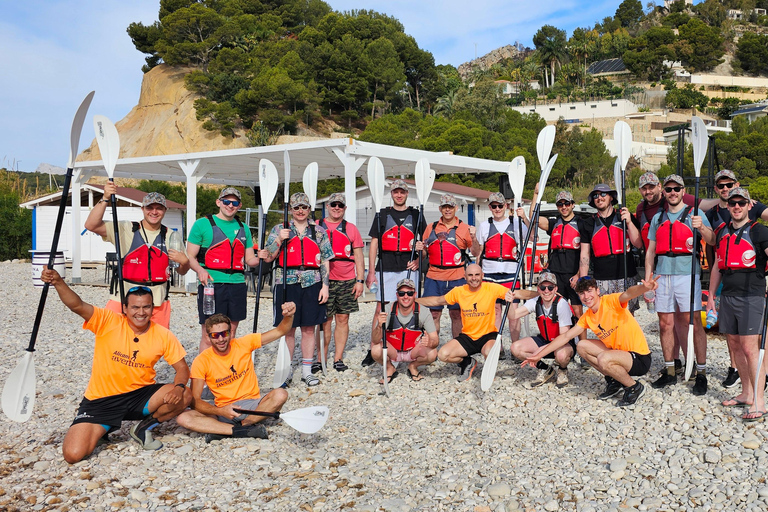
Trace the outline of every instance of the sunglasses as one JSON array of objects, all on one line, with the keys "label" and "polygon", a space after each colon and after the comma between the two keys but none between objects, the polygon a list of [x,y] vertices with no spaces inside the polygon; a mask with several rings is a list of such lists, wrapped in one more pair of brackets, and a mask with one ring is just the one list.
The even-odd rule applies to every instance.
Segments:
[{"label": "sunglasses", "polygon": [[229,330],[224,330],[226,331],[212,332],[208,334],[211,339],[222,339],[228,337],[230,332]]},{"label": "sunglasses", "polygon": [[489,205],[491,209],[504,209],[505,207],[505,205],[496,203],[493,203]]},{"label": "sunglasses", "polygon": [[309,206],[305,205],[296,205],[298,206],[293,206],[292,209],[293,211],[308,210],[309,208]]},{"label": "sunglasses", "polygon": [[560,208],[573,204],[573,202],[567,201],[560,201],[556,203],[556,205],[559,209]]},{"label": "sunglasses", "polygon": [[540,285],[539,288],[539,290],[544,291],[553,291],[555,288],[555,286],[551,285]]},{"label": "sunglasses", "polygon": [[224,199],[220,199],[221,203],[226,206],[231,206],[229,205],[236,207],[240,206],[241,202],[242,201],[236,200]]},{"label": "sunglasses", "polygon": [[330,202],[330,207],[335,208],[344,208],[346,207],[345,204],[344,204],[340,202],[336,201],[331,203]]},{"label": "sunglasses", "polygon": [[750,202],[746,200],[729,200],[728,202],[728,206],[733,207],[738,206],[743,208],[744,207]]},{"label": "sunglasses", "polygon": [[603,198],[609,195],[609,193],[607,192],[598,192],[591,195],[592,199],[601,198]]},{"label": "sunglasses", "polygon": [[715,185],[718,189],[723,190],[721,189],[729,188],[727,189],[733,188],[736,183],[734,182],[730,182],[728,183],[720,183]]},{"label": "sunglasses", "polygon": [[135,286],[130,288],[127,292],[127,294],[133,293],[138,291],[141,290],[148,292],[148,293],[152,293],[151,289],[145,286]]},{"label": "sunglasses", "polygon": [[674,192],[679,193],[682,189],[684,187],[678,186],[674,186],[676,187],[665,187],[664,189],[666,193],[669,193]]},{"label": "sunglasses", "polygon": [[408,296],[411,297],[415,295],[415,291],[397,291],[397,295],[400,297]]}]

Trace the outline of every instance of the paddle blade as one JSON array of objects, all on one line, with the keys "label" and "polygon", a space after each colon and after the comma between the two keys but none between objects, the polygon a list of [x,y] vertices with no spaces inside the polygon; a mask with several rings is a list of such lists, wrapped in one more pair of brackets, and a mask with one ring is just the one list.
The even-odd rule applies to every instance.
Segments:
[{"label": "paddle blade", "polygon": [[320,349],[320,355],[321,367],[323,375],[326,376],[327,374],[327,365],[325,351],[325,335],[321,325],[320,327],[316,327],[316,335],[319,339]]},{"label": "paddle blade", "polygon": [[377,211],[381,210],[384,197],[385,179],[385,174],[382,162],[376,157],[371,157],[368,162],[368,167],[367,171],[368,179],[368,183],[376,212]]},{"label": "paddle blade", "polygon": [[70,152],[67,167],[73,170],[78,151],[78,147],[82,129],[87,113],[95,93],[95,91],[91,91],[82,101],[77,111],[72,123],[70,135]]},{"label": "paddle blade", "polygon": [[277,388],[283,385],[290,375],[291,358],[286,341],[284,336],[279,340],[273,383],[273,387]]},{"label": "paddle blade", "polygon": [[[616,147],[617,156],[620,162],[620,168],[624,170],[631,155],[632,135],[630,126],[624,121],[619,121],[615,123],[614,130],[614,140]],[[621,185],[617,184],[617,188]]]},{"label": "paddle blade", "polygon": [[693,116],[691,122],[694,164],[695,176],[700,178],[700,170],[707,153],[708,147],[708,135],[706,126],[701,117]]},{"label": "paddle blade", "polygon": [[757,397],[759,388],[760,374],[762,370],[765,351],[764,347],[759,350],[758,363],[756,373],[754,377],[754,394],[753,396]]},{"label": "paddle blade", "polygon": [[420,204],[425,205],[432,190],[435,179],[435,172],[430,167],[429,161],[425,158],[422,158],[417,161],[415,169],[415,181],[418,199]]},{"label": "paddle blade", "polygon": [[540,166],[540,169],[544,169],[547,162],[550,156],[554,142],[556,130],[554,125],[549,125],[542,129],[539,134],[537,140],[537,154]]},{"label": "paddle blade", "polygon": [[305,169],[303,176],[303,185],[304,191],[307,195],[311,204],[311,211],[315,210],[317,192],[318,174],[318,164],[315,162],[311,162]]},{"label": "paddle blade", "polygon": [[313,434],[319,431],[325,424],[329,417],[329,408],[326,406],[313,406],[279,414],[281,419],[287,424],[302,433]]},{"label": "paddle blade", "polygon": [[266,212],[273,201],[277,191],[279,182],[279,177],[278,172],[274,164],[269,159],[261,159],[259,162],[259,171],[258,175],[259,179],[259,185],[261,204]]},{"label": "paddle blade", "polygon": [[16,367],[9,376],[3,389],[2,398],[2,407],[3,411],[12,421],[19,422],[26,422],[31,416],[34,406],[36,391],[36,381],[34,361],[34,352],[26,351]]},{"label": "paddle blade", "polygon": [[290,158],[289,153],[286,149],[283,156],[284,164],[284,175],[285,179],[284,188],[284,202],[287,203],[289,202],[290,194],[289,188],[290,178]]},{"label": "paddle blade", "polygon": [[382,364],[383,378],[382,380],[384,393],[389,399],[390,395],[388,384],[387,368],[388,364],[387,358],[388,354],[387,348],[385,346],[382,352]]},{"label": "paddle blade", "polygon": [[120,148],[119,136],[116,128],[112,122],[106,117],[101,115],[94,115],[94,128],[97,144],[102,157],[102,162],[110,179],[114,178],[114,171],[119,156]]},{"label": "paddle blade", "polygon": [[692,374],[694,366],[695,355],[694,352],[694,328],[692,324],[689,324],[688,328],[687,345],[687,349],[685,371],[685,381],[688,381]]},{"label": "paddle blade", "polygon": [[508,173],[508,178],[511,189],[513,193],[515,203],[519,205],[522,201],[522,198],[526,173],[526,164],[524,156],[518,156],[513,159],[509,166]]},{"label": "paddle blade", "polygon": [[493,346],[486,357],[481,376],[481,387],[482,391],[486,392],[490,389],[496,374],[502,343],[501,340],[501,334],[499,334]]},{"label": "paddle blade", "polygon": [[537,198],[536,204],[539,205],[542,199],[548,178],[555,164],[559,154],[555,154],[549,161],[546,165],[541,174],[539,182],[539,194]]},{"label": "paddle blade", "polygon": [[621,166],[620,159],[618,156],[615,161],[613,172],[614,182],[615,186],[614,187],[617,192],[617,199],[620,205],[622,203],[621,192]]}]

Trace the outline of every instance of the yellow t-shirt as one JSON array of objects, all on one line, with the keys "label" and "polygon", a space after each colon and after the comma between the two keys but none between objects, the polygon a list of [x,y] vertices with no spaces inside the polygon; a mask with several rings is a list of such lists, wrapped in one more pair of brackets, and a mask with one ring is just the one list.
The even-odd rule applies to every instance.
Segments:
[{"label": "yellow t-shirt", "polygon": [[577,323],[580,327],[592,330],[604,345],[610,349],[634,352],[644,356],[650,352],[647,342],[640,326],[628,310],[625,304],[621,304],[619,299],[620,293],[600,296],[600,301],[597,313],[588,308]]},{"label": "yellow t-shirt", "polygon": [[260,391],[251,356],[252,351],[261,347],[261,333],[255,333],[231,340],[230,349],[228,355],[221,355],[210,347],[199,354],[193,362],[191,369],[191,378],[204,380],[213,394],[216,407],[222,407],[239,400],[260,398]]},{"label": "yellow t-shirt", "polygon": [[459,304],[461,310],[462,326],[462,332],[474,340],[478,339],[485,335],[496,331],[495,322],[495,300],[504,298],[509,289],[496,283],[483,282],[478,290],[474,292],[470,291],[469,285],[453,288],[444,297],[448,304]]},{"label": "yellow t-shirt", "polygon": [[[155,383],[156,372],[154,366],[162,356],[168,364],[173,365],[185,357],[186,353],[179,341],[168,329],[152,322],[146,333],[137,336],[130,327],[125,317],[105,309],[95,307],[93,316],[82,327],[96,334],[91,376],[84,396],[90,400],[126,393]],[[134,338],[138,338],[139,342],[133,342]]]}]

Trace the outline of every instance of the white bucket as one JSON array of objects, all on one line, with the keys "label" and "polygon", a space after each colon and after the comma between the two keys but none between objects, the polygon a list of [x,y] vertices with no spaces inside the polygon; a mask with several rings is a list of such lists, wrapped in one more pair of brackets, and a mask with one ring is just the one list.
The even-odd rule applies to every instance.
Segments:
[{"label": "white bucket", "polygon": [[[47,267],[50,255],[50,251],[29,251],[33,253],[32,260],[32,279],[35,287],[43,287],[44,285],[40,278],[42,271]],[[63,252],[57,252],[54,261],[54,269],[64,278],[66,274],[66,266]]]}]

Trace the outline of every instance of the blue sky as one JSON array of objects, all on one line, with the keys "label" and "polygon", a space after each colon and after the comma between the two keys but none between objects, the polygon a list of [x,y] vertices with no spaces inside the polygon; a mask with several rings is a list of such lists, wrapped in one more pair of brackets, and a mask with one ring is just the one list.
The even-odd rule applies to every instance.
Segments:
[{"label": "blue sky", "polygon": [[[3,2],[0,11],[0,68],[3,72],[0,100],[0,166],[33,172],[41,162],[65,167],[69,149],[69,135],[72,118],[82,98],[91,90],[97,91],[80,142],[80,151],[93,141],[92,116],[101,113],[116,122],[123,118],[138,101],[142,76],[143,55],[136,51],[126,33],[127,26],[134,21],[149,24],[156,20],[160,0],[133,0],[126,2],[110,0],[27,0]],[[437,63],[458,65],[474,58],[475,54],[482,55],[498,47],[518,41],[531,47],[533,34],[543,25],[550,24],[570,31],[579,26],[591,26],[597,21],[613,15],[621,0],[476,0],[472,2],[452,0],[431,1],[395,0],[326,0],[335,10],[374,9],[399,19],[421,47],[433,53]]]}]

